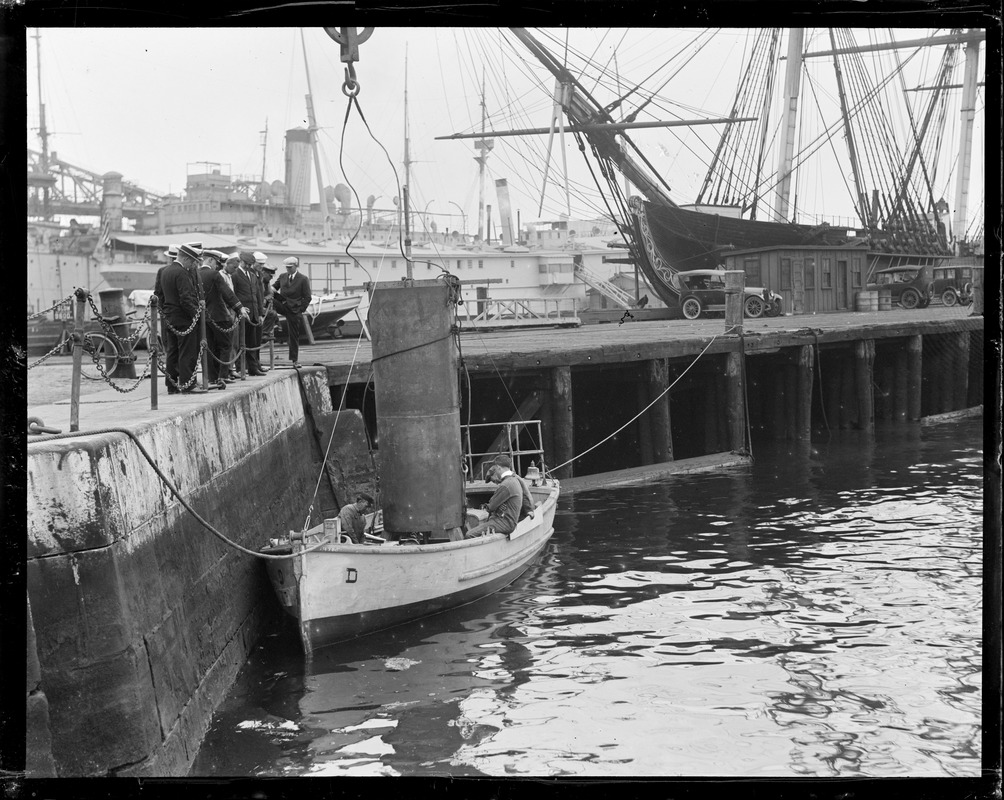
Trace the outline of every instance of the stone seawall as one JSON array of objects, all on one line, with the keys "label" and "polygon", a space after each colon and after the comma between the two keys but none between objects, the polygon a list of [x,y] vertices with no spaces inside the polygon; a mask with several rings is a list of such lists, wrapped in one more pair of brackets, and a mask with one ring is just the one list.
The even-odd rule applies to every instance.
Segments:
[{"label": "stone seawall", "polygon": [[[235,550],[205,529],[177,500],[126,434],[107,433],[33,443],[29,446],[27,523],[28,675],[27,775],[32,776],[180,776],[187,773],[214,712],[265,626],[283,624],[261,560]],[[285,373],[171,412],[169,397],[156,414],[146,411],[134,425],[116,416],[110,401],[107,424],[87,428],[123,427],[133,432],[193,509],[225,536],[254,551],[275,533],[302,527],[311,502],[316,512],[336,507],[371,476],[367,440],[361,415],[356,411],[341,412],[325,477],[317,478],[334,417],[323,369]]]}]

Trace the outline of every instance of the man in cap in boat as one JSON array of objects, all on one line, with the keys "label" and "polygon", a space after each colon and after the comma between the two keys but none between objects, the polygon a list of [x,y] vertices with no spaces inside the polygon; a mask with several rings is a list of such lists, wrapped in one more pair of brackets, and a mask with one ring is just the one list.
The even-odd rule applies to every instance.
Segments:
[{"label": "man in cap in boat", "polygon": [[278,292],[273,297],[276,310],[286,318],[288,336],[289,358],[294,367],[299,367],[298,360],[299,339],[302,329],[302,315],[311,302],[311,293],[310,282],[307,276],[298,272],[298,258],[294,256],[284,260],[285,273],[276,280],[272,287]]},{"label": "man in cap in boat", "polygon": [[248,375],[256,376],[266,374],[260,365],[259,354],[261,342],[261,329],[260,325],[264,312],[263,295],[260,275],[255,266],[255,258],[251,253],[243,252],[239,254],[239,262],[231,275],[235,294],[242,305],[248,309],[248,320],[244,327],[245,333],[245,356]]},{"label": "man in cap in boat", "polygon": [[465,539],[475,538],[492,531],[508,535],[514,530],[521,515],[524,497],[524,488],[522,482],[512,470],[512,459],[508,455],[500,454],[495,457],[487,477],[498,486],[486,507],[489,513],[488,519],[465,533]]},{"label": "man in cap in boat", "polygon": [[226,258],[222,252],[206,249],[203,254],[202,265],[197,273],[204,293],[207,319],[206,332],[209,355],[207,361],[207,380],[214,388],[225,389],[224,373],[229,374],[229,365],[225,363],[229,358],[230,334],[228,330],[237,314],[247,318],[248,313],[216,267]]},{"label": "man in cap in boat", "polygon": [[356,494],[354,502],[343,506],[338,515],[342,533],[350,537],[354,543],[359,544],[364,543],[364,532],[366,524],[365,514],[372,510],[374,506],[374,500],[369,494],[361,492]]},{"label": "man in cap in boat", "polygon": [[200,311],[195,272],[201,255],[201,243],[189,243],[179,246],[177,259],[165,267],[161,275],[160,288],[163,298],[163,314],[167,324],[165,333],[166,355],[165,372],[167,379],[168,393],[205,393],[204,389],[194,384],[199,352],[199,332],[194,323]]}]

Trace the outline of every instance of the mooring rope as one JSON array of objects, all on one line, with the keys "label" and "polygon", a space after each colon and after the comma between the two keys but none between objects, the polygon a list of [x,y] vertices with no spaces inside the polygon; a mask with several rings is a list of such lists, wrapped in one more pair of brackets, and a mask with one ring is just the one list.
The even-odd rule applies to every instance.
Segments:
[{"label": "mooring rope", "polygon": [[267,554],[252,550],[233,541],[213,526],[194,510],[171,481],[162,471],[133,431],[123,428],[114,427],[81,432],[47,435],[32,440],[33,443],[112,433],[120,433],[129,437],[134,443],[161,480],[187,511],[205,528],[229,546],[248,555],[267,560],[287,560],[304,555],[330,543],[327,536],[317,544],[295,553],[280,555]]},{"label": "mooring rope", "polygon": [[589,448],[561,464],[548,468],[553,472],[559,470],[599,447],[625,429],[641,417],[670,391],[683,377],[703,356],[711,346],[720,336],[726,335],[733,329],[728,329],[724,333],[714,335],[705,347],[668,387],[656,397],[645,407],[623,425]]}]

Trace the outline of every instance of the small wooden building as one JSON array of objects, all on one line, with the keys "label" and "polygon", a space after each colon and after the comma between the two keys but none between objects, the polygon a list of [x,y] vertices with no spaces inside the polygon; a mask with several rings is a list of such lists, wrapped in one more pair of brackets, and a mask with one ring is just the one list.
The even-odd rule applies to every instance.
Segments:
[{"label": "small wooden building", "polygon": [[796,314],[854,310],[856,293],[863,290],[868,280],[868,253],[863,245],[822,246],[816,245],[794,245],[731,251],[722,254],[724,269],[745,271],[745,285],[769,288],[782,294],[785,313]]}]

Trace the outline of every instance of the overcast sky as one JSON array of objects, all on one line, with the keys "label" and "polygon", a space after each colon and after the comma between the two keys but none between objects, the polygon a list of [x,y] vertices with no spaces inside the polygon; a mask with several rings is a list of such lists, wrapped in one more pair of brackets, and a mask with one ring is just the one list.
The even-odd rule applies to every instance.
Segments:
[{"label": "overcast sky", "polygon": [[[268,126],[264,171],[267,181],[284,180],[283,139],[286,129],[307,125],[304,54],[299,28],[159,29],[42,28],[41,33],[41,80],[51,147],[61,159],[99,173],[118,171],[128,180],[159,193],[179,193],[198,162],[216,162],[236,177],[262,174],[262,131]],[[504,30],[489,28],[429,28],[377,28],[361,48],[356,70],[361,89],[358,98],[373,136],[353,111],[344,149],[339,146],[346,106],[338,45],[320,28],[302,28],[310,71],[326,184],[351,183],[364,203],[369,195],[378,196],[377,207],[388,207],[398,190],[390,161],[403,183],[405,53],[408,61],[408,110],[412,166],[412,209],[452,215],[450,227],[460,227],[460,207],[472,219],[478,207],[478,173],[471,141],[436,141],[434,137],[480,129],[480,75],[485,74],[488,129],[549,125],[551,79],[532,76],[538,65]],[[676,102],[662,108],[671,117],[727,116],[749,31],[729,31],[711,48],[701,49],[697,30],[651,29],[627,33],[595,29],[572,29],[568,46],[655,89],[676,68],[650,79],[659,65],[675,57],[680,72],[660,93]],[[682,128],[637,134],[648,155],[667,178],[679,203],[693,200],[717,129],[707,127],[684,134]],[[546,136],[532,142],[538,153],[537,170],[527,169],[515,156],[516,140],[498,140],[489,161],[486,203],[494,203],[494,178],[506,177],[524,221],[537,218]],[[569,138],[565,152],[575,182],[569,194],[573,215],[585,216],[600,206],[582,187],[590,181],[579,152]],[[38,95],[35,29],[27,30],[28,146],[38,150]],[[566,208],[564,190],[552,179],[561,171],[561,150],[555,143],[550,189],[541,216],[551,219]],[[833,215],[850,214],[849,202],[838,203],[830,187],[827,211]],[[548,43],[563,57],[564,31]],[[374,140],[388,150],[389,161]]]}]

